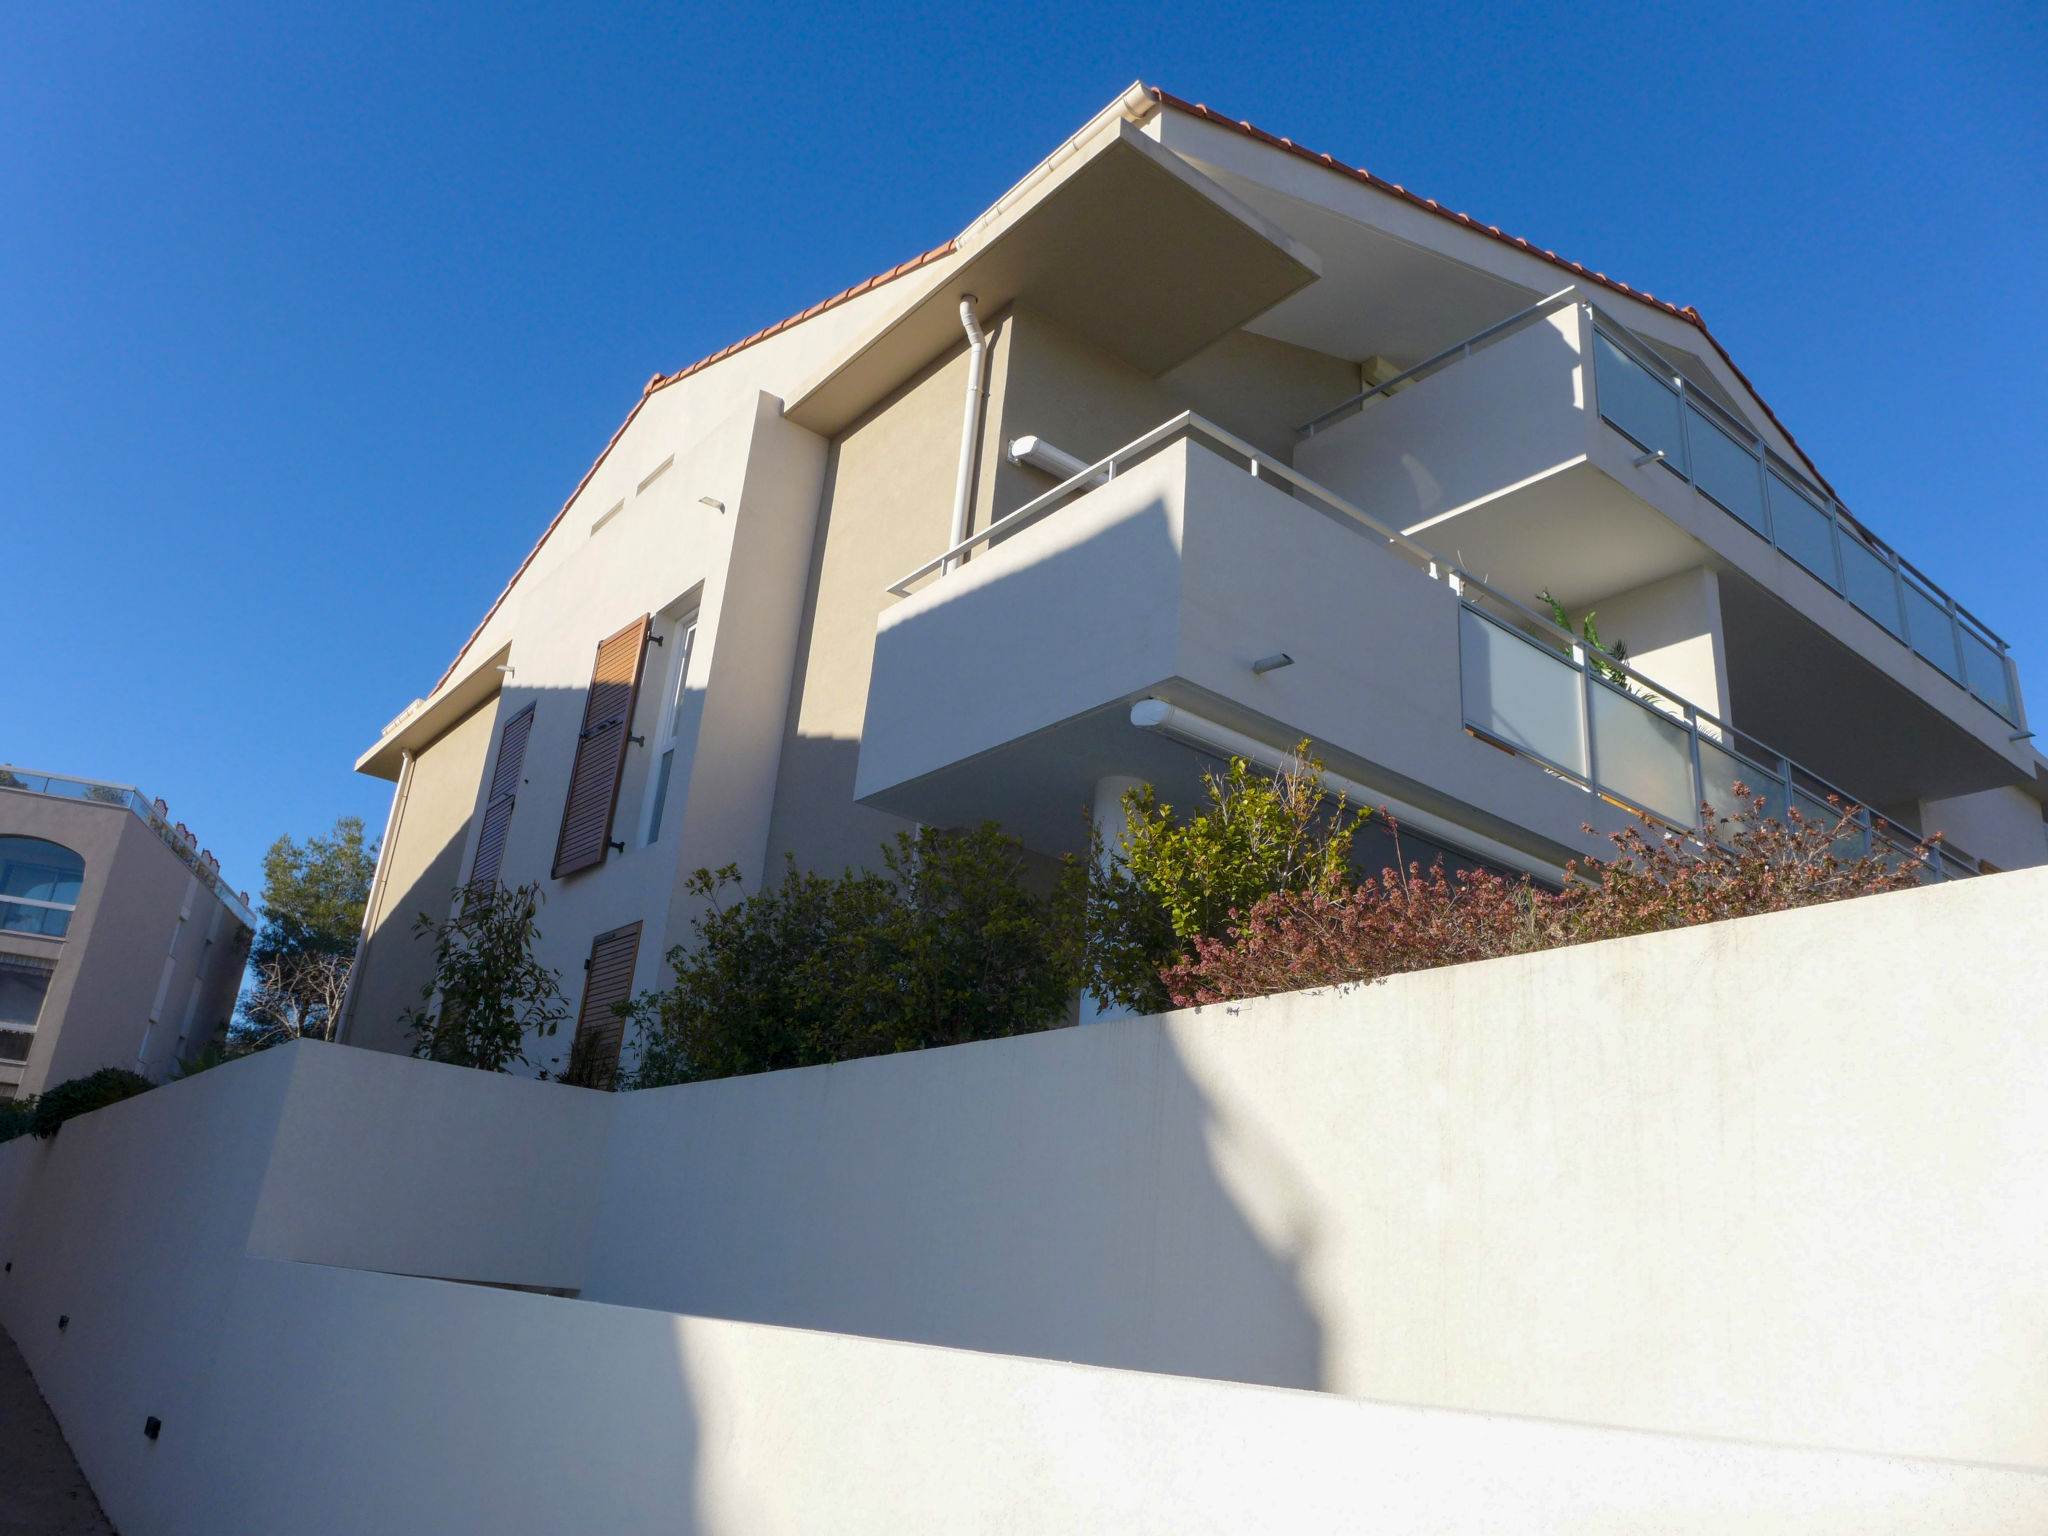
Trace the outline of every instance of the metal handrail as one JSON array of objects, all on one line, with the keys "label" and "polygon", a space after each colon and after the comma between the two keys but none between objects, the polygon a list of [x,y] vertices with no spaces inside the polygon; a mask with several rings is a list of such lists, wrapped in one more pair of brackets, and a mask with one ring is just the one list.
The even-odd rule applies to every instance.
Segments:
[{"label": "metal handrail", "polygon": [[[1834,784],[1637,671],[1619,658],[1407,536],[1192,412],[1182,412],[960,543],[888,587],[890,594],[908,597],[911,585],[993,538],[1046,516],[1061,500],[1104,474],[1185,434],[1209,438],[1245,460],[1252,478],[1281,480],[1404,555],[1429,579],[1443,581],[1464,605],[1492,624],[1502,620],[1473,600],[1478,593],[1511,612],[1524,628],[1524,639],[1562,653],[1559,659],[1594,678],[1679,721],[1698,740],[1703,722],[1719,734],[1713,745],[1767,773],[1785,788],[1788,806],[1796,793],[1823,800],[1832,794],[1863,809],[1859,824],[1871,832],[1876,817],[1888,829],[1895,825]],[[1582,783],[1583,778],[1514,744],[1501,745]],[[1738,738],[1778,761],[1780,769],[1768,769],[1734,744]],[[1972,866],[1956,850],[1943,855],[1967,868]],[[1635,808],[1660,820],[1669,820],[1646,807]],[[1802,778],[1820,791],[1800,788]]]},{"label": "metal handrail", "polygon": [[[253,930],[258,922],[244,894],[234,891],[219,874],[218,861],[187,832],[182,837],[169,815],[136,786],[106,783],[66,774],[25,769],[0,763],[0,790],[47,794],[91,804],[119,805],[144,821],[158,837],[221,901]],[[50,788],[53,783],[76,785],[87,791],[81,796]]]},{"label": "metal handrail", "polygon": [[1362,408],[1366,401],[1422,376],[1442,364],[1469,357],[1476,348],[1482,348],[1563,307],[1578,294],[1577,284],[1569,286],[1443,350],[1333,407],[1295,429],[1297,437],[1311,437],[1322,427],[1336,418]]},{"label": "metal handrail", "polygon": [[1667,358],[1642,341],[1629,327],[1590,301],[1586,306],[1601,336],[1676,391],[1683,403],[1703,409],[1715,419],[1715,424],[1746,441],[1773,472],[1795,484],[1873,550],[1910,575],[2001,652],[2009,652],[2009,645],[1992,629],[1863,522],[1835,496],[1817,484],[1809,471],[1796,467],[1775,451],[1764,437],[1691,380]]}]

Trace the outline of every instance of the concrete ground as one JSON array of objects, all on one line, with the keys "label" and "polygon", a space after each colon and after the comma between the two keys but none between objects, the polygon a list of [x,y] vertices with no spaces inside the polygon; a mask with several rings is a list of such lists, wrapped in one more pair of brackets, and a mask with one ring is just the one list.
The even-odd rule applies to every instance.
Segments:
[{"label": "concrete ground", "polygon": [[107,1520],[12,1339],[0,1329],[0,1536],[113,1536],[114,1529]]}]

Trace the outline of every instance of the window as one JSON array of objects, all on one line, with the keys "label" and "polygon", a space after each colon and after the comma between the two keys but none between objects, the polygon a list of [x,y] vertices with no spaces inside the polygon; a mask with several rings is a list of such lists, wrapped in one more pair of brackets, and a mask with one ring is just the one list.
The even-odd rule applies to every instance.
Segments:
[{"label": "window", "polygon": [[70,849],[45,840],[19,836],[0,836],[0,930],[60,938],[65,935],[78,900],[85,867],[83,859]]},{"label": "window", "polygon": [[662,714],[657,733],[658,752],[646,838],[647,843],[653,844],[659,837],[669,787],[676,757],[683,716],[683,705],[697,626],[697,614],[692,612],[679,619],[669,630],[675,654],[670,663],[671,676],[664,693]]},{"label": "window", "polygon": [[26,1060],[54,967],[48,962],[34,957],[0,953],[0,1063],[18,1063]]}]

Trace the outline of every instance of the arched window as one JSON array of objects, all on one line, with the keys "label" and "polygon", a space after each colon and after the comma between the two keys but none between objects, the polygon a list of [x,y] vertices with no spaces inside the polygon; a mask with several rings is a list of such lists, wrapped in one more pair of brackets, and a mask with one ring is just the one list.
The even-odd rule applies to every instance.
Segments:
[{"label": "arched window", "polygon": [[85,868],[84,859],[68,848],[46,840],[21,836],[0,836],[0,930],[63,938],[78,900]]}]

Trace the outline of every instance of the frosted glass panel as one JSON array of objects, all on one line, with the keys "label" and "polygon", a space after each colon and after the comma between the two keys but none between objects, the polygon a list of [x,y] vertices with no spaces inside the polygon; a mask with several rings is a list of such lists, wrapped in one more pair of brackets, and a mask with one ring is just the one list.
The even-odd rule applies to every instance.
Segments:
[{"label": "frosted glass panel", "polygon": [[1856,607],[1896,636],[1902,633],[1899,600],[1891,566],[1844,528],[1839,543],[1847,596]]},{"label": "frosted glass panel", "polygon": [[[1701,778],[1700,798],[1710,806],[1717,818],[1749,814],[1756,797],[1769,795],[1777,786],[1772,776],[1719,747],[1703,733],[1699,745]],[[1750,792],[1747,796],[1737,795],[1733,786],[1739,783]],[[1723,836],[1736,829],[1720,828]]]},{"label": "frosted glass panel", "polygon": [[1832,541],[1832,525],[1826,513],[1774,472],[1767,476],[1772,521],[1776,543],[1781,550],[1831,587],[1837,587]]},{"label": "frosted glass panel", "polygon": [[1967,679],[1972,692],[2010,721],[2016,717],[2010,697],[2006,670],[1999,652],[1966,628],[1962,628],[1961,633]]},{"label": "frosted glass panel", "polygon": [[1690,442],[1694,484],[1712,499],[1764,537],[1769,538],[1769,526],[1765,509],[1761,467],[1757,458],[1702,413],[1692,409],[1690,419]]},{"label": "frosted glass panel", "polygon": [[1945,605],[1938,603],[1909,580],[1904,583],[1909,636],[1914,650],[1937,667],[1952,679],[1959,680],[1953,625]]},{"label": "frosted glass panel", "polygon": [[1682,474],[1686,468],[1680,429],[1680,400],[1675,390],[1661,382],[1596,331],[1595,336],[1598,399],[1602,417],[1647,449],[1663,449],[1668,463]]},{"label": "frosted glass panel", "polygon": [[1692,825],[1697,819],[1689,735],[1684,727],[1658,711],[1633,700],[1604,683],[1592,689],[1592,722],[1595,759],[1599,784],[1620,797],[1674,821]]},{"label": "frosted glass panel", "polygon": [[1587,773],[1581,674],[1559,656],[1468,609],[1461,609],[1461,679],[1464,719],[1470,726],[1578,774]]}]

